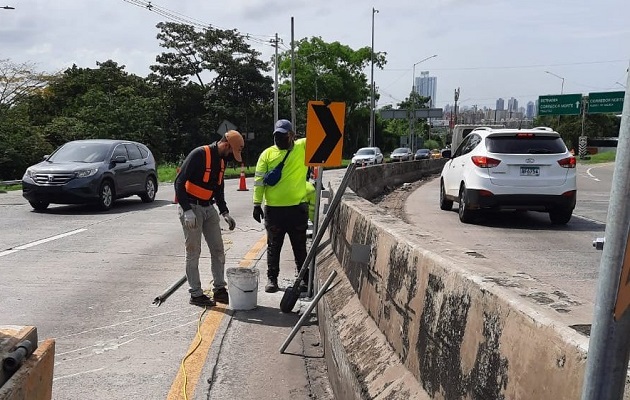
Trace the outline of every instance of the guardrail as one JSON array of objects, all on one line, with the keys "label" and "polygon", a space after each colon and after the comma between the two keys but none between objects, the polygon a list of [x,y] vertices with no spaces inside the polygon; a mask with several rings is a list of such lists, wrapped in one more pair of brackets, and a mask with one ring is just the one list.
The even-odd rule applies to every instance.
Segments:
[{"label": "guardrail", "polygon": [[21,180],[10,180],[8,181],[0,181],[0,187],[6,187],[19,184],[21,183]]}]

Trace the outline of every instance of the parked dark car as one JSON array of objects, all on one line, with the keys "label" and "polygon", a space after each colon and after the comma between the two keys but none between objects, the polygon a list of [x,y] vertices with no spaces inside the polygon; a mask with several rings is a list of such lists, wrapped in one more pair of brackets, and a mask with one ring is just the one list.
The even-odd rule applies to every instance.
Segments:
[{"label": "parked dark car", "polygon": [[71,141],[58,148],[52,155],[46,156],[43,161],[28,168],[22,179],[23,195],[35,210],[41,211],[46,209],[50,203],[63,204],[82,204],[89,203],[96,204],[101,210],[109,210],[116,199],[137,195],[147,204],[154,201],[158,187],[157,173],[155,160],[150,150],[143,144],[131,141],[102,139]]},{"label": "parked dark car", "polygon": [[429,149],[418,149],[415,154],[414,156],[414,160],[429,159],[431,158],[431,153]]}]

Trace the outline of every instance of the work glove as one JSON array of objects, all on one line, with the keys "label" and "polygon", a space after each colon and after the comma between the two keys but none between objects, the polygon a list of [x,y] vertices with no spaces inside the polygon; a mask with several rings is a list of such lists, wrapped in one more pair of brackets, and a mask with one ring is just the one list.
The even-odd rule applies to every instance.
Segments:
[{"label": "work glove", "polygon": [[260,223],[262,218],[263,219],[265,218],[263,210],[261,205],[257,204],[258,205],[254,205],[253,213],[253,217],[256,221]]},{"label": "work glove", "polygon": [[194,229],[196,226],[196,215],[195,215],[193,210],[191,209],[186,211],[185,211],[183,216],[184,218],[184,222],[185,226],[189,229]]},{"label": "work glove", "polygon": [[228,225],[230,231],[234,230],[236,225],[236,223],[234,219],[232,218],[228,212],[226,212],[222,214],[222,215],[224,219]]}]

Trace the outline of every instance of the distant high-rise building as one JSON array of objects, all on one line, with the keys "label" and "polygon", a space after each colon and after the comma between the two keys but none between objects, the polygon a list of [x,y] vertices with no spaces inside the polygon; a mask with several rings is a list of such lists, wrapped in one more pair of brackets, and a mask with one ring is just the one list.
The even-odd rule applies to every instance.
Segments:
[{"label": "distant high-rise building", "polygon": [[518,110],[518,102],[515,98],[511,97],[508,101],[508,111],[511,112],[517,112]]},{"label": "distant high-rise building", "polygon": [[533,118],[535,115],[535,103],[531,101],[530,101],[527,103],[526,114],[527,119],[533,119]]},{"label": "distant high-rise building", "polygon": [[416,92],[420,95],[424,97],[430,97],[429,107],[431,107],[435,104],[437,91],[437,77],[433,77],[429,76],[429,71],[422,71],[420,77],[415,77],[415,86]]},{"label": "distant high-rise building", "polygon": [[504,99],[502,98],[498,98],[496,102],[496,110],[500,111],[504,110]]}]

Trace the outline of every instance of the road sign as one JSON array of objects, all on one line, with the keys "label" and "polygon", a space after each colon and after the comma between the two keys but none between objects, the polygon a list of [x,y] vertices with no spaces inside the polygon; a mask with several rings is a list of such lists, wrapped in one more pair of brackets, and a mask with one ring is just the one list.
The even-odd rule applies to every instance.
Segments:
[{"label": "road sign", "polygon": [[306,164],[309,166],[342,166],[342,158],[343,136],[345,117],[345,103],[341,102],[334,102],[327,104],[321,101],[309,101],[307,107],[306,142]]},{"label": "road sign", "polygon": [[231,130],[235,130],[238,128],[234,124],[227,120],[223,120],[218,127],[216,132],[220,135],[224,135],[227,131]]},{"label": "road sign", "polygon": [[[388,109],[384,110],[380,110],[380,116],[384,119],[407,119],[412,116],[411,111],[406,109]],[[415,118],[442,118],[443,112],[441,108],[424,108],[414,110]]]},{"label": "road sign", "polygon": [[566,95],[557,95],[539,96],[538,105],[538,116],[549,115],[580,115],[580,106],[582,98],[582,94],[568,94]]},{"label": "road sign", "polygon": [[603,113],[622,113],[625,91],[618,91],[616,92],[605,92],[589,93],[588,104],[588,114]]}]

